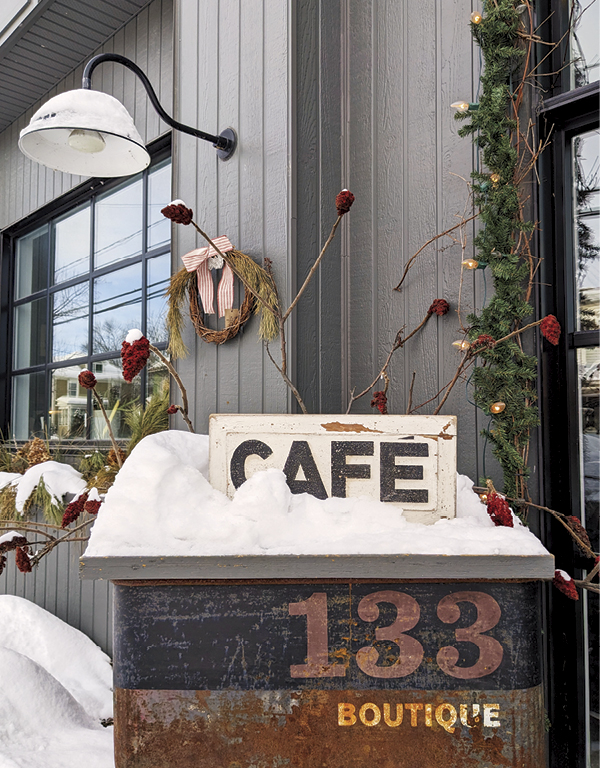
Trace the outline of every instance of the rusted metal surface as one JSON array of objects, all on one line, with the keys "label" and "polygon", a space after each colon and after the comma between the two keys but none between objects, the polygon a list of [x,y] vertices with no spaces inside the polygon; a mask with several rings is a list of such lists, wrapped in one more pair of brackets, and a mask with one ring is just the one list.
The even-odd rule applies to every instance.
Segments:
[{"label": "rusted metal surface", "polygon": [[278,768],[284,766],[335,768],[376,765],[385,768],[497,768],[540,768],[544,763],[544,723],[540,671],[538,593],[536,582],[388,583],[362,581],[341,583],[117,585],[115,591],[115,735],[117,768],[186,768]]},{"label": "rusted metal surface", "polygon": [[[531,689],[509,692],[407,691],[400,693],[308,690],[274,691],[153,691],[117,689],[115,714],[116,768],[279,768],[283,766],[302,768],[412,768],[541,768],[543,764],[543,714],[541,686]],[[489,722],[500,722],[499,728],[483,725],[483,708],[487,705]],[[473,716],[473,708],[479,706],[480,715]]]}]

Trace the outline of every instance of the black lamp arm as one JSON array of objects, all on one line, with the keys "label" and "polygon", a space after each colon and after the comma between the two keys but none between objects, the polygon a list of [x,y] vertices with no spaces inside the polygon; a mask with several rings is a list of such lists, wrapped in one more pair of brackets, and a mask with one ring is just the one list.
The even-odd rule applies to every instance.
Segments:
[{"label": "black lamp arm", "polygon": [[126,57],[115,53],[104,53],[93,57],[86,63],[82,78],[82,89],[91,89],[91,77],[94,70],[98,65],[104,62],[113,62],[121,64],[132,71],[140,79],[146,90],[151,103],[159,115],[168,125],[177,130],[203,140],[212,142],[215,147],[220,150],[219,154],[222,159],[229,157],[235,149],[236,143],[235,131],[228,129],[218,136],[213,135],[179,122],[169,116],[159,102],[156,94],[148,78],[138,65]]}]

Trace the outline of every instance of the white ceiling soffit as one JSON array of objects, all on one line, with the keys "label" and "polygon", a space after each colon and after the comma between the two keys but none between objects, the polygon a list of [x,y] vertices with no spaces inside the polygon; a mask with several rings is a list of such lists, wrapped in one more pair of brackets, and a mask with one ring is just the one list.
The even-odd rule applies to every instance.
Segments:
[{"label": "white ceiling soffit", "polygon": [[2,131],[76,67],[89,58],[92,53],[150,2],[150,0],[0,0],[0,131]]}]

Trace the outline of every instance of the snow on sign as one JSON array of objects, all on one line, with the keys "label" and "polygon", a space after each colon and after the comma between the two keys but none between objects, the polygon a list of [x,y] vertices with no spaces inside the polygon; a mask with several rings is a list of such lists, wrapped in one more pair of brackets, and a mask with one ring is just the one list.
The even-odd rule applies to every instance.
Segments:
[{"label": "snow on sign", "polygon": [[364,496],[400,507],[409,522],[432,523],[442,518],[454,518],[456,503],[456,416],[267,415],[215,414],[210,417],[210,439],[209,468],[211,485],[230,496],[256,471],[275,468],[283,471],[292,493],[308,493],[320,499]]}]

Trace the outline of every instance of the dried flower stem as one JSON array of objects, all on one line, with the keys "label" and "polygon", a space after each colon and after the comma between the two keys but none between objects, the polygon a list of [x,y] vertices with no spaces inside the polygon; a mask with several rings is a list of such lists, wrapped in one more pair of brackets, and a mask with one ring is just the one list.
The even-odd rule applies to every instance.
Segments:
[{"label": "dried flower stem", "polygon": [[189,418],[188,411],[188,403],[187,392],[180,377],[171,362],[154,345],[150,344],[149,347],[152,352],[156,355],[167,368],[172,377],[174,378],[180,390],[182,399],[182,406],[178,406],[178,408],[191,433],[196,433]]},{"label": "dried flower stem", "polygon": [[106,423],[109,435],[113,448],[119,469],[122,467],[122,462],[120,454],[120,450],[116,442],[110,421],[103,405],[102,400],[96,391],[95,385],[91,390],[100,409]]},{"label": "dried flower stem", "polygon": [[[536,504],[523,498],[516,498],[505,496],[506,499],[518,506],[526,506],[548,512],[564,526],[578,545],[586,554],[589,558],[595,558],[597,555],[586,543],[581,540],[573,530],[565,521],[566,515],[555,510],[542,505]],[[599,571],[600,564],[597,564],[589,576],[590,580]],[[474,486],[472,490],[486,492],[486,488]]]},{"label": "dried flower stem", "polygon": [[401,278],[398,284],[394,289],[396,291],[400,291],[402,285],[407,276],[408,273],[414,262],[424,249],[437,240],[447,235],[470,221],[476,219],[479,214],[477,213],[465,219],[464,218],[457,224],[441,233],[437,234],[429,240],[410,258],[406,264]]},{"label": "dried flower stem", "polygon": [[282,322],[285,322],[288,317],[297,304],[313,277],[327,249],[334,237],[337,229],[342,218],[342,215],[338,215],[337,219],[333,226],[329,236],[322,249],[318,257],[311,268],[301,288],[287,310],[283,315]]},{"label": "dried flower stem", "polygon": [[346,412],[348,415],[354,402],[370,392],[380,379],[385,377],[393,355],[397,349],[403,347],[405,343],[424,327],[432,315],[429,311],[424,318],[415,329],[404,338],[401,337],[401,330],[397,334],[393,345],[380,371],[370,385],[356,396],[352,391]]},{"label": "dried flower stem", "polygon": [[415,381],[416,375],[416,371],[413,371],[412,376],[411,382],[409,390],[409,394],[407,406],[405,413],[409,414],[412,406],[413,392]]}]

